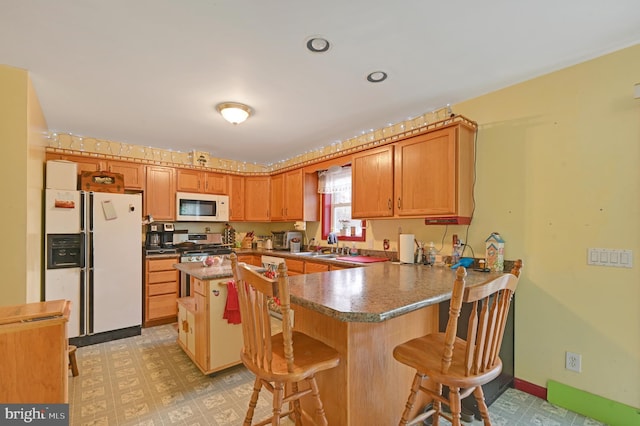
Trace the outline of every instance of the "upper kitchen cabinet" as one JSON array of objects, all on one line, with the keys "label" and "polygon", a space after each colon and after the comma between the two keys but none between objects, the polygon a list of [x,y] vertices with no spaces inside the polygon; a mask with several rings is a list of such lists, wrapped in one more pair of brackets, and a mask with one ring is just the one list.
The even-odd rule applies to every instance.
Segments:
[{"label": "upper kitchen cabinet", "polygon": [[46,160],[64,160],[73,162],[77,163],[77,170],[79,175],[83,172],[94,172],[104,170],[106,169],[106,160],[104,159],[86,156],[82,156],[70,155],[54,153],[46,153]]},{"label": "upper kitchen cabinet", "polygon": [[317,173],[305,173],[302,168],[275,175],[271,177],[271,220],[276,221],[319,221],[317,184]]},{"label": "upper kitchen cabinet", "polygon": [[370,150],[353,155],[352,162],[352,218],[371,218],[392,217],[394,213],[393,206],[393,146],[390,145]]},{"label": "upper kitchen cabinet", "polygon": [[145,166],[141,164],[123,161],[116,161],[108,160],[107,165],[108,171],[122,174],[124,178],[125,188],[135,190],[143,190],[145,181]]},{"label": "upper kitchen cabinet", "polygon": [[145,166],[141,164],[132,162],[124,161],[108,160],[103,158],[99,158],[77,155],[71,155],[52,153],[47,153],[46,160],[65,160],[77,163],[77,168],[79,176],[83,172],[107,171],[122,174],[124,179],[125,189],[134,190],[144,190],[144,180]]},{"label": "upper kitchen cabinet", "polygon": [[250,176],[245,178],[245,220],[250,221],[270,221],[270,176]]},{"label": "upper kitchen cabinet", "polygon": [[473,206],[472,198],[474,167],[474,139],[475,129],[463,123],[459,123],[441,129],[406,139],[395,144],[395,152],[394,191],[395,195],[394,210],[397,217],[442,217],[471,218]]},{"label": "upper kitchen cabinet", "polygon": [[176,195],[175,172],[173,167],[151,166],[146,166],[146,183],[144,197],[144,215],[152,215],[154,220],[163,221],[175,221]]},{"label": "upper kitchen cabinet", "polygon": [[228,194],[227,183],[227,175],[223,174],[196,170],[188,169],[177,169],[177,184],[176,182],[177,191],[182,192],[217,194]]},{"label": "upper kitchen cabinet", "polygon": [[229,194],[230,204],[229,221],[241,221],[245,220],[245,177],[233,175],[229,177]]},{"label": "upper kitchen cabinet", "polygon": [[456,223],[461,219],[470,219],[473,207],[474,143],[475,128],[463,122],[453,124],[388,145],[359,153],[353,155],[352,170],[352,218],[388,218],[421,217],[439,219],[447,218]]}]

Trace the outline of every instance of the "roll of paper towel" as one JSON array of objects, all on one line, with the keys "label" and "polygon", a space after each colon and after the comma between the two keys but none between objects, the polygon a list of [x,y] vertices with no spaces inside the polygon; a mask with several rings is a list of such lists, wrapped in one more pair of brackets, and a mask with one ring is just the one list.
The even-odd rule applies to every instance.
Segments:
[{"label": "roll of paper towel", "polygon": [[399,261],[402,263],[414,263],[414,254],[415,234],[399,234]]}]

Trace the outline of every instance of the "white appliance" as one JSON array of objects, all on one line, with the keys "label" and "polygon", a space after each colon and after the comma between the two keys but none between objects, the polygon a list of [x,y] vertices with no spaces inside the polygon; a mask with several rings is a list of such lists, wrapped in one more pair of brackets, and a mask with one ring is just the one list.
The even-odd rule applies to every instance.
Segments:
[{"label": "white appliance", "polygon": [[176,221],[195,221],[218,222],[225,222],[229,220],[229,196],[225,195],[220,195],[193,193],[176,192]]},{"label": "white appliance", "polygon": [[68,333],[74,344],[81,345],[101,342],[140,334],[142,319],[142,273],[141,224],[142,211],[140,194],[123,194],[45,189],[45,255],[47,260],[45,273],[44,300],[66,299],[71,301],[72,311],[69,322]]}]

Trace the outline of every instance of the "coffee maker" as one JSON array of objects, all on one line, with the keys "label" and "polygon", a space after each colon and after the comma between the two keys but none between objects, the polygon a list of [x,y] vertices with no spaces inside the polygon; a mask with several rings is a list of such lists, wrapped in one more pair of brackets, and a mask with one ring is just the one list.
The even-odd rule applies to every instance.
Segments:
[{"label": "coffee maker", "polygon": [[145,245],[146,249],[173,248],[173,237],[174,227],[173,223],[152,223],[147,225]]}]

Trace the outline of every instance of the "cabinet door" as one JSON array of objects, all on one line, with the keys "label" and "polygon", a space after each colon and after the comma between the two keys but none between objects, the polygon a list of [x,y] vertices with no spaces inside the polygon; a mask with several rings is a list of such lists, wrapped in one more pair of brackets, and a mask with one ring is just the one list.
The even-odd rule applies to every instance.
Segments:
[{"label": "cabinet door", "polygon": [[264,221],[270,220],[270,176],[252,176],[245,178],[245,220]]},{"label": "cabinet door", "polygon": [[202,191],[203,187],[201,183],[201,172],[197,170],[177,169],[176,178],[176,187],[177,191],[197,193]]},{"label": "cabinet door", "polygon": [[456,215],[456,149],[455,128],[448,128],[411,138],[397,144],[395,150],[395,207],[397,216],[444,215]]},{"label": "cabinet door", "polygon": [[211,194],[228,194],[227,183],[227,175],[217,173],[203,172],[205,182],[204,183],[204,192]]},{"label": "cabinet door", "polygon": [[387,146],[353,155],[352,167],[352,218],[365,218],[388,217],[393,216],[393,146]]},{"label": "cabinet door", "polygon": [[229,216],[230,221],[241,221],[245,219],[245,178],[241,176],[231,176],[229,180],[230,184],[229,192],[230,204],[230,211]]},{"label": "cabinet door", "polygon": [[195,331],[195,327],[196,321],[194,312],[187,310],[186,312],[187,328],[188,326],[187,337],[187,343],[186,345],[188,350],[191,354],[195,356],[197,349],[199,349],[201,345],[196,342]]},{"label": "cabinet door", "polygon": [[317,220],[317,217],[310,217],[316,212],[311,210],[317,210],[317,202],[313,197],[317,198],[317,184],[309,188],[310,196],[309,211],[309,217],[305,218],[306,198],[305,177],[303,169],[297,169],[288,172],[276,175],[271,177],[271,220],[282,220],[286,221],[303,220]]},{"label": "cabinet door", "polygon": [[305,261],[305,274],[308,274],[318,272],[325,272],[330,270],[330,265],[328,264],[320,263]]},{"label": "cabinet door", "polygon": [[124,179],[125,189],[144,190],[144,173],[145,169],[144,165],[131,162],[121,161],[109,161],[107,165],[110,172],[123,174]]},{"label": "cabinet door", "polygon": [[286,216],[285,211],[285,174],[279,174],[271,177],[271,196],[270,200],[271,204],[270,206],[271,210],[271,220],[277,221],[278,220],[285,220]]},{"label": "cabinet door", "polygon": [[304,261],[286,258],[285,261],[287,268],[287,273],[292,275],[293,274],[301,274],[305,272],[304,265]]},{"label": "cabinet door", "polygon": [[194,328],[196,345],[195,350],[195,361],[204,371],[208,370],[208,356],[209,358],[208,350],[209,346],[208,331],[208,302],[207,297],[196,292],[193,296],[195,300],[195,313],[194,311],[195,321]]},{"label": "cabinet door", "polygon": [[56,159],[71,161],[77,163],[77,171],[79,176],[83,172],[94,172],[104,170],[106,170],[106,161],[102,159],[94,158],[90,157],[60,154],[47,153],[46,158],[48,160],[58,160]]},{"label": "cabinet door", "polygon": [[170,167],[152,166],[146,166],[146,180],[144,196],[145,215],[151,214],[155,220],[162,220],[171,221],[175,220],[175,205],[176,207],[174,169]]},{"label": "cabinet door", "polygon": [[295,220],[303,220],[304,208],[304,178],[303,169],[298,169],[286,173],[284,181],[284,199],[285,219],[290,221]]}]

